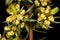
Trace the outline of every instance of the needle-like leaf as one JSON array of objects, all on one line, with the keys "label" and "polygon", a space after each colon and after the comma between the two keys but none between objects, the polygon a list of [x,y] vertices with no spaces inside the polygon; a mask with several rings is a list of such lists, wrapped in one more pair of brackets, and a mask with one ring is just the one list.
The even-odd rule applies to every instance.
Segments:
[{"label": "needle-like leaf", "polygon": [[6,0],[6,5],[10,5],[13,1],[14,0]]},{"label": "needle-like leaf", "polygon": [[60,24],[60,22],[54,21],[52,23]]},{"label": "needle-like leaf", "polygon": [[27,24],[25,24],[26,31],[29,33],[29,29]]},{"label": "needle-like leaf", "polygon": [[48,32],[37,30],[34,29],[34,31],[42,33],[46,33]]},{"label": "needle-like leaf", "polygon": [[47,37],[42,37],[44,38],[37,39],[39,40],[43,40]]},{"label": "needle-like leaf", "polygon": [[53,17],[56,18],[60,18],[58,15],[57,17]]},{"label": "needle-like leaf", "polygon": [[27,0],[28,2],[33,3],[33,1],[31,0]]},{"label": "needle-like leaf", "polygon": [[29,18],[32,18],[33,17],[33,13],[32,13]]},{"label": "needle-like leaf", "polygon": [[33,5],[28,9],[27,9],[26,13],[27,13],[35,6]]},{"label": "needle-like leaf", "polygon": [[32,19],[24,19],[24,21],[29,22],[36,22],[38,20]]}]

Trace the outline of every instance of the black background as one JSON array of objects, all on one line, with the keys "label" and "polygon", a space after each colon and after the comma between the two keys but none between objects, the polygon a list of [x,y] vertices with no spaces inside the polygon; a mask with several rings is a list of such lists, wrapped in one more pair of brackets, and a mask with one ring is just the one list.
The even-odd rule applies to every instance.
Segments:
[{"label": "black background", "polygon": [[[54,28],[50,30],[49,30],[47,34],[38,33],[34,31],[34,40],[36,40],[41,37],[43,36],[47,36],[48,37],[44,40],[60,40],[60,24],[52,24],[52,25]],[[0,31],[1,35],[3,32],[3,28],[5,25],[6,24],[2,23],[4,20],[5,22],[5,20],[8,15],[5,9],[6,9],[6,6],[3,0],[0,0]],[[60,8],[60,1],[58,0],[52,0],[56,7],[57,6]],[[59,11],[55,16],[60,16],[60,9]],[[60,19],[57,19],[58,22]]]}]

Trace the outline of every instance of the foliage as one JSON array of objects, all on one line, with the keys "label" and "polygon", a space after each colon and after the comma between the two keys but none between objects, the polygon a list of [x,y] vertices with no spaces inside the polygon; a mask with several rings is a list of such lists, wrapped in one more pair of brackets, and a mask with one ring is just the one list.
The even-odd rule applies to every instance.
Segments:
[{"label": "foliage", "polygon": [[[5,23],[8,24],[4,27],[4,31],[3,35],[5,36],[1,36],[0,40],[1,39],[2,40],[20,40],[21,39],[22,40],[22,37],[21,32],[24,31],[28,32],[29,35],[30,22],[32,26],[34,31],[39,32],[47,33],[40,30],[36,30],[36,28],[40,28],[45,30],[49,30],[50,28],[54,28],[49,25],[52,23],[60,23],[60,22],[58,22],[54,21],[56,17],[54,19],[54,15],[58,12],[59,8],[57,7],[51,9],[51,6],[49,4],[53,5],[50,3],[52,3],[51,0],[7,0],[5,2],[7,7],[8,5],[8,8],[6,10],[7,12],[10,16],[7,17]],[[30,13],[28,12],[33,11]]]}]

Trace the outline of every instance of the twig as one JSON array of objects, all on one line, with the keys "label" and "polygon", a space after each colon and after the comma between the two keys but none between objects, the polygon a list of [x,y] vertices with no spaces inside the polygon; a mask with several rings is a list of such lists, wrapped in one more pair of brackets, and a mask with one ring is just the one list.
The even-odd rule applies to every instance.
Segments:
[{"label": "twig", "polygon": [[29,33],[30,37],[29,35],[29,40],[33,40],[33,29],[34,28],[30,27],[30,35]]}]

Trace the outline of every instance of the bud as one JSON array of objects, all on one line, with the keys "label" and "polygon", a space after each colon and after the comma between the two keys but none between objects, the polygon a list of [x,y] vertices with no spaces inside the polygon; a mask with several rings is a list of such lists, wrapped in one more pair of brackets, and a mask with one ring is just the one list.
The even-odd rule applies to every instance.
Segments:
[{"label": "bud", "polygon": [[23,9],[20,14],[23,15],[25,14],[25,10]]},{"label": "bud", "polygon": [[11,29],[7,26],[5,26],[4,29],[6,31],[10,30]]},{"label": "bud", "polygon": [[7,35],[12,36],[14,35],[14,32],[13,31],[9,31],[8,33],[7,31]]},{"label": "bud", "polygon": [[4,37],[0,40],[6,40],[6,38]]},{"label": "bud", "polygon": [[28,18],[30,16],[26,15],[25,14],[24,18]]},{"label": "bud", "polygon": [[21,24],[21,28],[24,28],[25,23],[23,21]]},{"label": "bud", "polygon": [[37,20],[37,22],[43,21],[42,20],[42,18],[40,16]]},{"label": "bud", "polygon": [[6,22],[11,22],[16,19],[16,15],[11,15],[13,16],[10,16],[6,18]]},{"label": "bud", "polygon": [[45,25],[50,25],[50,21],[46,20],[44,22]]},{"label": "bud", "polygon": [[17,29],[16,25],[15,27],[14,25],[11,29],[14,31],[18,30]]},{"label": "bud", "polygon": [[42,28],[47,30],[49,28],[44,25],[42,25]]},{"label": "bud", "polygon": [[0,40],[1,38],[1,33],[0,35]]},{"label": "bud", "polygon": [[43,14],[45,12],[45,8],[44,7],[40,7],[39,9]]},{"label": "bud", "polygon": [[38,0],[35,0],[34,2],[36,6],[40,6],[40,2],[39,4]]},{"label": "bud", "polygon": [[20,14],[17,15],[17,20],[22,20],[23,18],[24,17]]},{"label": "bud", "polygon": [[10,35],[6,34],[6,37],[9,38],[10,38]]},{"label": "bud", "polygon": [[16,9],[20,9],[20,4],[16,4],[15,7]]},{"label": "bud", "polygon": [[42,19],[46,19],[46,18],[45,14],[41,14],[40,16]]},{"label": "bud", "polygon": [[16,4],[15,9],[16,7],[16,11],[19,11],[20,9],[20,4]]},{"label": "bud", "polygon": [[45,12],[45,14],[49,14],[50,10],[46,9]]},{"label": "bud", "polygon": [[10,16],[6,18],[6,22],[11,22],[11,17]]},{"label": "bud", "polygon": [[52,8],[49,6],[47,6],[46,9],[49,10]]},{"label": "bud", "polygon": [[15,21],[15,25],[17,25],[21,22],[18,20],[17,20]]},{"label": "bud", "polygon": [[47,2],[41,2],[42,7],[43,6],[46,6],[47,4]]},{"label": "bud", "polygon": [[49,16],[48,19],[50,21],[54,21],[54,17],[53,16]]}]

